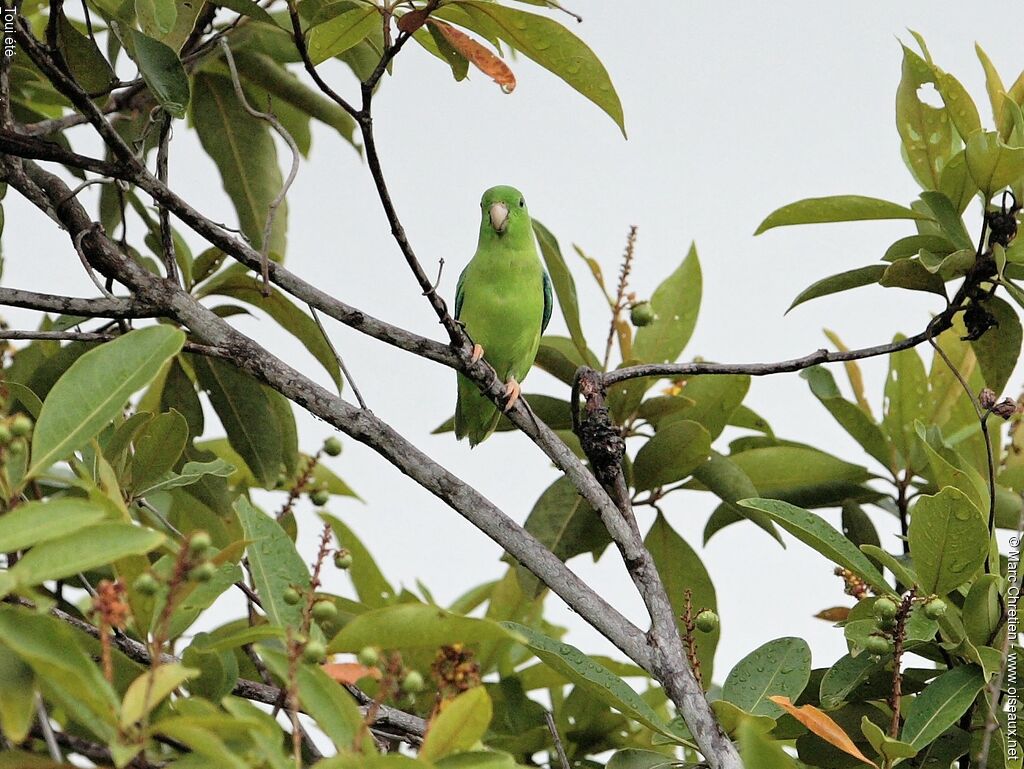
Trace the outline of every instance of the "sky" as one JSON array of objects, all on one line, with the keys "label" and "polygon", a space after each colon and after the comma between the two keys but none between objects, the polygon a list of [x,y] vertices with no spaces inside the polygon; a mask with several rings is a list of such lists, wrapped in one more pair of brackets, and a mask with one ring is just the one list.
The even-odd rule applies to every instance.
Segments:
[{"label": "sky", "polygon": [[[826,344],[822,328],[834,329],[850,347],[884,343],[896,332],[916,333],[941,306],[939,297],[872,287],[810,303],[784,315],[794,296],[815,279],[877,261],[892,241],[913,231],[908,222],[879,222],[793,227],[752,236],[759,222],[775,208],[804,197],[855,192],[908,204],[919,191],[901,160],[893,110],[903,42],[913,43],[909,28],[924,34],[937,64],[957,76],[974,96],[985,123],[991,122],[974,42],[981,43],[1009,85],[1024,65],[1019,36],[1024,10],[1012,3],[973,13],[952,2],[635,3],[571,0],[583,23],[560,16],[604,61],[624,105],[628,141],[601,111],[552,75],[520,57],[511,62],[519,87],[508,96],[479,72],[456,84],[446,67],[413,45],[403,51],[375,101],[376,140],[393,197],[412,244],[429,273],[444,258],[441,292],[451,299],[458,274],[475,249],[481,191],[496,184],[514,184],[524,192],[532,213],[555,234],[576,277],[584,327],[592,348],[603,348],[608,323],[604,301],[570,245],[576,243],[614,278],[630,224],[640,228],[631,288],[644,298],[677,266],[695,241],[703,270],[703,302],[697,329],[683,357],[758,363],[803,355]],[[320,288],[382,319],[443,341],[443,333],[391,238],[365,163],[336,133],[316,125],[312,152],[290,193],[288,267]],[[698,551],[716,585],[723,632],[716,657],[717,683],[734,663],[765,641],[792,634],[809,640],[815,667],[828,666],[846,651],[841,631],[812,616],[822,608],[850,604],[828,562],[788,536],[785,550],[750,523],[729,527],[701,548],[701,531],[717,500],[708,494],[673,494],[664,505],[669,521]],[[455,373],[369,339],[328,320],[331,335],[373,411],[521,522],[542,490],[559,477],[546,458],[521,434],[499,434],[472,451],[449,434],[429,434],[454,411]],[[454,512],[353,440],[344,439],[345,452],[328,463],[366,502],[338,499],[329,508],[361,536],[392,583],[414,589],[421,580],[441,604],[503,573],[499,548]],[[93,296],[67,238],[12,193],[5,199],[4,286]],[[809,443],[876,470],[870,459],[838,428],[796,374],[754,380],[747,401],[784,438]],[[213,165],[180,124],[171,158],[171,185],[214,220],[235,220]],[[646,628],[642,605],[614,549],[595,564],[585,555],[569,564],[611,603]],[[327,385],[319,364],[269,320],[240,320],[241,327],[281,357]],[[608,653],[611,647],[553,596],[548,617],[570,629],[566,640],[589,652]],[[299,509],[300,550],[311,559],[318,526],[308,503]],[[307,451],[332,432],[326,425],[300,414],[300,435]],[[346,69],[331,62],[322,71],[338,90],[356,99],[358,87]],[[864,363],[869,396],[879,411],[885,361]],[[567,387],[535,369],[523,390],[567,396]],[[899,549],[891,518],[873,511],[886,547]],[[325,589],[348,594],[347,576],[329,569]],[[36,322],[27,312],[6,312],[12,328],[33,328]],[[76,149],[95,152],[96,143],[79,130]],[[566,333],[557,310],[548,333]],[[212,626],[240,608],[227,604]],[[1017,371],[1009,395],[1024,383]],[[652,519],[639,510],[642,528]]]}]

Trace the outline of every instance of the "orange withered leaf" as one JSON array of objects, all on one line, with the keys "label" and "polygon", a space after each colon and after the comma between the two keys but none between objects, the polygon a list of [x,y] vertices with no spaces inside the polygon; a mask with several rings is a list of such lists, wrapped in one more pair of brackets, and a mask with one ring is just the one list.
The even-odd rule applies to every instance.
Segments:
[{"label": "orange withered leaf", "polygon": [[816,618],[831,622],[842,622],[848,619],[851,609],[843,606],[837,606],[824,609],[814,615]]},{"label": "orange withered leaf", "polygon": [[482,72],[492,78],[502,89],[506,93],[510,93],[516,88],[516,80],[512,71],[504,61],[480,43],[461,31],[443,22],[433,19],[427,20],[448,42],[451,46]]},{"label": "orange withered leaf", "polygon": [[866,764],[877,768],[876,764],[865,756],[841,727],[823,711],[811,705],[794,706],[788,697],[782,696],[771,696],[767,698],[784,709],[816,735],[825,741]]},{"label": "orange withered leaf", "polygon": [[381,679],[381,672],[375,667],[369,667],[356,663],[328,663],[322,665],[322,669],[333,679],[338,682],[344,684],[354,684],[361,679],[367,677],[371,677],[377,679]]}]

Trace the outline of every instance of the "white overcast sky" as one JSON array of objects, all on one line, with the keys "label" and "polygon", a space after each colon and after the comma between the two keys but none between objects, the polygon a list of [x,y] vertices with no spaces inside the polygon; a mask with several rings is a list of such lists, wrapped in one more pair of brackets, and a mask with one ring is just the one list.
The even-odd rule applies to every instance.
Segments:
[{"label": "white overcast sky", "polygon": [[[577,243],[614,277],[629,224],[640,226],[633,289],[646,297],[696,241],[704,274],[704,300],[695,335],[684,355],[731,361],[765,361],[802,355],[826,343],[820,329],[833,328],[851,347],[882,343],[896,331],[915,333],[939,307],[939,298],[873,287],[806,305],[782,317],[794,295],[817,278],[874,262],[893,240],[912,231],[907,223],[870,223],[790,228],[752,237],[756,225],[773,209],[802,197],[855,192],[908,203],[918,192],[900,157],[893,107],[902,56],[897,38],[913,42],[907,28],[923,33],[938,64],[961,79],[975,97],[984,120],[991,121],[974,43],[981,42],[1009,85],[1024,65],[1019,34],[1024,13],[1016,3],[983,4],[976,11],[956,2],[773,3],[623,2],[573,0],[584,24],[562,17],[599,55],[612,76],[625,110],[628,142],[604,114],[553,76],[520,57],[512,62],[519,88],[507,96],[479,72],[456,84],[445,67],[413,45],[402,53],[376,101],[377,141],[395,201],[413,245],[429,271],[444,257],[443,293],[451,298],[458,273],[475,249],[479,195],[488,186],[507,183],[523,190],[533,213],[555,233],[577,278],[586,332],[594,350],[602,346],[607,327],[603,301],[570,244]],[[288,266],[321,288],[381,318],[439,339],[442,333],[391,238],[364,163],[335,133],[316,127],[311,162],[304,164],[290,197]],[[719,683],[733,663],[763,641],[789,634],[809,639],[817,666],[827,666],[845,651],[842,632],[811,616],[824,607],[849,603],[826,561],[791,539],[786,551],[749,523],[730,527],[701,549],[701,532],[716,499],[692,493],[670,497],[665,506],[671,522],[700,553],[717,586],[723,631],[715,667]],[[497,435],[473,451],[450,435],[428,435],[454,408],[455,374],[332,324],[332,334],[373,410],[520,521],[556,474],[545,457],[520,435]],[[449,509],[356,442],[346,438],[344,455],[330,463],[367,501],[338,500],[330,507],[365,540],[390,580],[414,589],[419,578],[445,603],[472,585],[501,576],[500,549]],[[4,286],[93,295],[67,239],[12,193],[6,201]],[[854,462],[869,462],[793,374],[754,381],[746,403],[768,418],[779,436],[815,444]],[[214,167],[180,126],[170,168],[173,187],[215,220],[234,220]],[[642,623],[642,608],[613,549],[597,564],[582,556],[571,565],[615,605]],[[243,326],[278,354],[324,382],[321,368],[268,320]],[[608,646],[555,598],[549,598],[550,617],[571,627],[569,640],[588,652],[608,652]],[[302,553],[312,558],[317,526],[307,505],[300,516]],[[566,387],[535,370],[524,389],[566,396]],[[342,66],[325,65],[324,74],[344,93],[357,96],[354,80]],[[304,415],[299,419],[306,448],[313,448],[330,430]],[[883,363],[865,365],[875,410],[880,406]],[[345,593],[348,579],[332,570],[326,587]],[[13,327],[32,327],[27,313],[9,312]],[[565,333],[557,312],[549,332]],[[79,149],[95,151],[95,144],[83,137]]]}]

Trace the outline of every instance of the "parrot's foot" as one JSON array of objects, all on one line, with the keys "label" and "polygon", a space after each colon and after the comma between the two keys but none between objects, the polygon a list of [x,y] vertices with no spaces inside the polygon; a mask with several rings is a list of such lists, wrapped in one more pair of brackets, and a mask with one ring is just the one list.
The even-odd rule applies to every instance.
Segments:
[{"label": "parrot's foot", "polygon": [[484,353],[484,348],[478,344],[474,344],[471,359],[471,364],[475,364],[477,362],[483,357]]},{"label": "parrot's foot", "polygon": [[510,411],[519,399],[521,392],[521,387],[515,378],[510,378],[505,384],[505,396],[507,400],[504,410],[506,412]]}]

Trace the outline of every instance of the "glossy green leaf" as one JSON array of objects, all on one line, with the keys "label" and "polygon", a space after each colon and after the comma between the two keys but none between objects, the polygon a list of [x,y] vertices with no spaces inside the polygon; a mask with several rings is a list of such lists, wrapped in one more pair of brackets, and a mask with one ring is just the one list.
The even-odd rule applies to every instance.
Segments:
[{"label": "glossy green leaf", "polygon": [[[659,513],[644,540],[644,545],[650,553],[670,599],[675,617],[680,618],[685,612],[687,591],[691,592],[692,617],[704,609],[717,610],[717,600],[714,585],[699,556],[681,536],[672,528],[664,517]],[[694,635],[703,679],[708,685],[713,679],[713,669],[714,655],[721,631],[717,626],[711,633],[699,632]],[[681,619],[677,619],[681,634],[685,633],[685,628]]]},{"label": "glossy green leaf", "polygon": [[158,39],[170,32],[174,26],[177,16],[177,7],[174,0],[134,0],[136,16],[143,33],[152,38]]},{"label": "glossy green leaf", "polygon": [[890,593],[891,589],[869,559],[850,541],[818,515],[780,500],[764,499],[747,499],[738,504],[762,511],[792,535],[835,563],[852,571],[878,590]]},{"label": "glossy green leaf", "polygon": [[987,386],[999,395],[1005,389],[1020,356],[1023,335],[1020,318],[1014,308],[1001,298],[995,296],[987,299],[982,306],[994,316],[997,325],[987,330],[979,339],[971,341],[971,346],[976,356]]},{"label": "glossy green leaf", "polygon": [[847,271],[816,281],[798,295],[788,309],[787,313],[799,305],[813,299],[849,290],[878,282],[886,269],[885,265],[879,265],[875,264]]},{"label": "glossy green leaf", "polygon": [[1019,183],[1024,176],[1024,148],[1008,146],[1001,140],[996,132],[979,132],[970,137],[965,147],[967,167],[974,181],[987,199],[1008,186]]},{"label": "glossy green leaf", "polygon": [[861,653],[854,656],[847,654],[836,661],[825,673],[820,682],[819,695],[821,706],[827,710],[834,710],[850,700],[852,694],[873,675],[883,668],[883,662],[869,654]]},{"label": "glossy green leaf", "polygon": [[370,608],[378,608],[390,602],[396,594],[394,589],[384,576],[367,549],[346,524],[337,517],[326,513],[320,513],[321,520],[331,525],[339,546],[347,549],[352,554],[352,564],[348,572],[360,601]]},{"label": "glossy green leaf", "polygon": [[269,488],[274,487],[281,472],[284,459],[283,452],[284,439],[279,422],[272,417],[271,396],[264,386],[230,364],[216,359],[195,357],[193,363],[199,384],[208,394],[211,402],[226,431],[230,444],[239,454],[260,484]]},{"label": "glossy green leaf", "polygon": [[330,642],[328,649],[329,653],[356,652],[367,646],[376,646],[388,649],[431,648],[458,643],[468,644],[489,641],[522,640],[516,629],[510,629],[490,620],[455,615],[437,606],[406,602],[369,611],[353,619]]},{"label": "glossy green leaf", "polygon": [[43,542],[67,535],[99,522],[108,515],[106,510],[92,502],[81,498],[65,497],[24,503],[0,517],[0,552],[15,552]]},{"label": "glossy green leaf", "polygon": [[149,89],[160,105],[173,117],[184,118],[191,99],[189,81],[177,53],[172,49],[158,40],[129,28],[126,32],[126,41],[129,45],[129,51]]},{"label": "glossy green leaf", "polygon": [[811,653],[807,643],[800,638],[786,637],[771,641],[759,647],[738,662],[730,672],[722,688],[722,698],[753,714],[776,718],[785,713],[783,709],[769,700],[769,696],[784,696],[795,701],[808,683],[811,667]]},{"label": "glossy green leaf", "polygon": [[979,668],[973,665],[958,666],[944,673],[937,678],[909,704],[900,737],[901,741],[908,743],[920,751],[930,744],[951,726],[955,724],[971,705],[985,684],[985,680]]},{"label": "glossy green leaf", "polygon": [[318,64],[328,59],[346,52],[369,35],[381,22],[380,14],[375,7],[367,5],[348,10],[312,27],[308,34],[307,44],[309,55],[314,64]]},{"label": "glossy green leaf", "polygon": [[600,702],[617,710],[628,717],[676,741],[688,744],[669,728],[645,700],[620,678],[605,667],[573,646],[554,640],[529,627],[513,622],[503,622],[505,627],[525,640],[525,645],[545,663],[564,675]]},{"label": "glossy green leaf", "polygon": [[577,295],[575,282],[565,262],[556,237],[542,224],[534,219],[532,223],[537,242],[569,333],[580,355],[585,358],[589,353],[580,321]]},{"label": "glossy green leaf", "polygon": [[152,380],[167,361],[181,349],[186,336],[179,330],[163,324],[132,331],[113,341],[99,346],[82,355],[66,370],[47,395],[33,434],[32,443],[32,463],[27,477],[33,477],[83,446],[111,420],[120,414],[128,397]]},{"label": "glossy green leaf", "polygon": [[199,671],[177,663],[165,664],[147,671],[134,680],[125,693],[122,702],[120,718],[120,725],[126,728],[148,715],[161,701],[187,680],[198,675]]},{"label": "glossy green leaf", "polygon": [[961,137],[966,139],[975,132],[981,130],[981,120],[976,106],[964,86],[952,75],[936,68],[936,85],[941,95],[949,116]]},{"label": "glossy green leaf", "polygon": [[27,587],[40,584],[45,581],[67,577],[110,563],[127,556],[146,553],[160,546],[165,540],[164,535],[156,531],[125,523],[102,523],[81,529],[69,534],[38,544],[29,551],[4,575],[9,582],[8,588],[14,585]]},{"label": "glossy green leaf", "polygon": [[912,508],[909,535],[910,550],[920,585],[926,593],[942,596],[970,579],[984,562],[988,547],[988,528],[983,514],[961,490],[946,486],[938,494],[919,497]]},{"label": "glossy green leaf", "polygon": [[479,27],[500,39],[557,76],[608,114],[619,127],[625,137],[624,118],[619,98],[604,66],[590,48],[570,31],[552,19],[501,5],[480,0],[458,0],[458,6],[466,10],[475,23],[473,27]]},{"label": "glossy green leaf", "polygon": [[929,190],[938,189],[941,171],[958,145],[952,123],[946,110],[931,106],[922,101],[919,92],[922,86],[935,84],[937,79],[931,65],[910,49],[903,45],[902,77],[896,95],[896,120],[905,158],[912,173],[922,188]]},{"label": "glossy green leaf", "polygon": [[284,628],[297,628],[301,625],[302,603],[288,604],[284,599],[285,592],[289,587],[302,592],[308,588],[310,577],[306,565],[289,537],[274,519],[251,505],[245,497],[241,495],[233,506],[238,515],[246,538],[250,543],[247,548],[249,567],[263,610],[270,622]]},{"label": "glossy green leaf", "polygon": [[524,525],[526,531],[533,535],[549,550],[564,561],[582,553],[592,553],[597,557],[610,542],[610,537],[592,507],[580,496],[569,478],[561,477],[545,490],[534,505]]},{"label": "glossy green leaf", "polygon": [[[350,693],[324,672],[319,666],[302,664],[298,667],[296,678],[299,700],[304,711],[314,718],[318,727],[331,739],[338,751],[350,751],[364,727],[362,714]],[[287,656],[278,650],[262,644],[260,654],[272,672],[283,682],[289,681],[289,664]]]},{"label": "glossy green leaf", "polygon": [[[193,79],[192,120],[202,146],[218,167],[224,188],[234,205],[241,230],[255,247],[262,248],[264,231],[271,203],[280,192],[283,182],[273,138],[266,123],[248,114],[238,100],[229,78],[201,71]],[[286,205],[282,204],[277,210],[270,237],[269,254],[284,255],[287,216]]]},{"label": "glossy green leaf", "polygon": [[893,219],[929,220],[929,216],[889,201],[857,195],[846,195],[804,199],[778,209],[769,215],[757,228],[755,236],[775,227],[803,224]]},{"label": "glossy green leaf", "polygon": [[[702,275],[696,248],[692,243],[687,255],[678,268],[661,283],[651,297],[650,304],[656,318],[652,323],[637,330],[633,346],[633,357],[644,362],[674,362],[680,356],[693,334],[701,302],[702,290]],[[654,384],[652,379],[646,385]]]},{"label": "glossy green leaf", "polygon": [[634,485],[639,492],[679,481],[687,477],[709,457],[711,439],[706,429],[694,421],[682,420],[661,429],[641,447],[634,461],[633,473]]},{"label": "glossy green leaf", "polygon": [[450,755],[468,750],[484,737],[492,717],[492,704],[485,688],[480,685],[462,693],[444,704],[442,709],[432,721],[426,737],[418,753],[419,758],[429,761],[436,761]]},{"label": "glossy green leaf", "polygon": [[890,445],[880,427],[858,405],[843,398],[830,371],[822,366],[816,366],[801,372],[801,377],[807,380],[812,392],[836,420],[858,443],[868,453],[884,466],[891,467],[894,459]]}]

